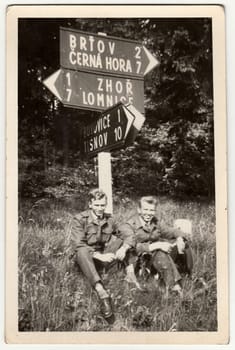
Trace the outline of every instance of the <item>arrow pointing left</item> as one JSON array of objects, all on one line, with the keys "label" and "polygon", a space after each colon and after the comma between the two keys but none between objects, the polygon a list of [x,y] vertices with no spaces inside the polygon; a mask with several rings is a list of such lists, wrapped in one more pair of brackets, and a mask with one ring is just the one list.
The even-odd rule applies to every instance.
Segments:
[{"label": "arrow pointing left", "polygon": [[111,107],[120,101],[124,103],[131,103],[144,114],[144,102],[143,98],[144,92],[144,84],[143,80],[120,77],[113,77],[100,74],[94,74],[86,72],[64,69],[60,69],[43,81],[44,85],[61,101],[64,106],[92,110],[103,111]]},{"label": "arrow pointing left", "polygon": [[59,93],[55,85],[56,82],[61,72],[61,69],[58,70],[43,81],[43,84],[58,98],[61,102],[62,100],[62,98]]}]

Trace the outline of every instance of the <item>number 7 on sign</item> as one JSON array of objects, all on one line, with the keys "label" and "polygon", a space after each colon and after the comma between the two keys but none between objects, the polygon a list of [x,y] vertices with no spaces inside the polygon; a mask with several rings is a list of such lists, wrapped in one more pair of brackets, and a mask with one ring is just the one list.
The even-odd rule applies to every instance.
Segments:
[{"label": "number 7 on sign", "polygon": [[67,102],[69,102],[71,98],[72,90],[72,89],[67,88],[66,91],[68,93],[67,96]]}]

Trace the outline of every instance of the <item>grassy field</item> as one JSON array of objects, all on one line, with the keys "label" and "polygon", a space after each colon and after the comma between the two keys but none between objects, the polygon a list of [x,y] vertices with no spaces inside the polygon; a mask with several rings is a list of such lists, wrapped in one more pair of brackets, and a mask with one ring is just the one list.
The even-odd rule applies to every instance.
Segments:
[{"label": "grassy field", "polygon": [[[145,279],[139,275],[139,282],[146,287],[144,291],[140,292],[124,281],[124,272],[121,270],[112,273],[102,275],[112,297],[115,314],[115,321],[111,324],[104,320],[100,314],[97,297],[74,264],[69,246],[69,240],[72,215],[79,209],[80,203],[70,203],[64,204],[52,203],[48,200],[40,200],[33,204],[25,203],[20,205],[19,212],[19,239],[18,243],[19,253],[19,331],[217,331],[216,251],[215,228],[215,211],[214,204],[210,204],[191,202],[177,202],[162,197],[159,204],[158,211],[160,220],[165,223],[171,225],[176,218],[186,218],[191,220],[193,225],[193,233],[191,243],[194,253],[194,260],[195,264],[192,278],[185,277],[183,284],[183,299],[172,294],[166,300],[160,292],[151,278]],[[127,199],[115,204],[115,214],[119,222],[130,216],[134,209],[135,205],[134,201]]]}]

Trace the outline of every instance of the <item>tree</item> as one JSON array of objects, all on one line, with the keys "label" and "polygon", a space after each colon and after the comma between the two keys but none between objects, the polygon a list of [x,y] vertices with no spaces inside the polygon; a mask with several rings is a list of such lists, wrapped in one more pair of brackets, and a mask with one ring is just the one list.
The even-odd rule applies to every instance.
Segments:
[{"label": "tree", "polygon": [[[214,196],[213,84],[212,67],[212,36],[211,19],[198,19],[102,19],[75,18],[71,19],[19,19],[19,67],[18,93],[19,167],[19,188],[22,196],[41,195],[48,193],[53,193],[52,188],[62,187],[69,192],[70,185],[76,187],[74,176],[76,169],[84,169],[77,181],[86,188],[95,183],[93,160],[81,159],[79,132],[81,126],[99,114],[65,107],[43,86],[42,81],[59,68],[59,27],[64,26],[95,33],[104,32],[109,35],[141,41],[160,61],[160,65],[145,77],[145,100],[146,122],[133,145],[127,148],[113,153],[113,177],[114,189],[123,193],[144,194],[147,190],[154,194],[163,193],[184,196]],[[84,183],[84,177],[91,180]]]}]

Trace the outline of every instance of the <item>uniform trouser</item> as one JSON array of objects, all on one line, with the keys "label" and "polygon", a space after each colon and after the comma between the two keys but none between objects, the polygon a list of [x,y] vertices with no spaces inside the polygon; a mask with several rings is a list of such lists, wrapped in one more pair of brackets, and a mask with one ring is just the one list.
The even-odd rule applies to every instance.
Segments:
[{"label": "uniform trouser", "polygon": [[[106,262],[102,262],[98,260],[93,258],[94,251],[95,250],[88,246],[84,246],[86,247],[81,247],[77,249],[76,256],[76,261],[78,264],[81,270],[92,286],[94,287],[96,283],[101,281],[101,278],[97,270],[101,267],[106,267],[108,268],[116,264],[116,260],[110,263]],[[123,242],[120,238],[112,237],[110,241],[106,246],[102,253],[114,253],[119,249]]]},{"label": "uniform trouser", "polygon": [[166,286],[170,287],[181,280],[181,276],[175,263],[171,255],[159,250],[159,251],[154,252],[152,256],[152,265],[157,272],[159,273],[161,278],[164,282]]},{"label": "uniform trouser", "polygon": [[181,273],[186,273],[190,275],[192,272],[193,265],[192,250],[187,244],[185,249],[184,254],[179,254],[176,245],[172,250],[170,254],[167,253],[160,250],[157,250],[152,253],[145,253],[140,255],[137,263],[141,266],[143,264],[147,265],[150,269],[155,271],[159,273],[160,277],[164,282],[166,286],[170,287],[181,280]]}]

